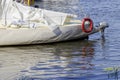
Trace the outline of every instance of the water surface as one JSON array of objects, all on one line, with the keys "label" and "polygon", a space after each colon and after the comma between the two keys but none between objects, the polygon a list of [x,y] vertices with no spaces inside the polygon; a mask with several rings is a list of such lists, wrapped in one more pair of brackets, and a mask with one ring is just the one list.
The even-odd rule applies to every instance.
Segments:
[{"label": "water surface", "polygon": [[119,36],[120,30],[120,22],[120,1],[118,0],[79,0],[81,1],[75,0],[69,0],[63,1],[65,0],[55,1],[48,1],[46,0],[45,2],[41,2],[40,5],[41,8],[57,11],[67,12],[72,13],[74,13],[79,16],[79,19],[82,19],[84,14],[90,15],[90,16],[93,20],[95,25],[98,25],[100,21],[105,21],[109,23],[109,27],[110,28],[106,29],[105,35],[105,39],[101,39],[100,37],[100,33],[96,33],[96,34],[90,36],[89,40],[80,40],[69,42],[56,43],[45,45],[40,45],[22,46],[4,47],[0,47],[0,80],[120,80],[119,77],[119,71],[117,75],[115,72],[107,71],[104,69],[111,67],[119,67],[120,65],[119,60],[120,62],[120,34]]}]

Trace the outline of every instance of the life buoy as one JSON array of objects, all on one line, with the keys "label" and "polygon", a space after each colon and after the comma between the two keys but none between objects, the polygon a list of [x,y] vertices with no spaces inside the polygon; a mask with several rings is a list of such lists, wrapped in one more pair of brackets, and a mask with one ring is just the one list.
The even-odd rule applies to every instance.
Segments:
[{"label": "life buoy", "polygon": [[[91,32],[93,29],[93,21],[89,18],[84,18],[82,21],[82,26],[81,24],[82,30],[83,31],[87,33]],[[89,23],[89,28],[87,30],[85,27],[85,23],[87,20],[90,24]]]}]

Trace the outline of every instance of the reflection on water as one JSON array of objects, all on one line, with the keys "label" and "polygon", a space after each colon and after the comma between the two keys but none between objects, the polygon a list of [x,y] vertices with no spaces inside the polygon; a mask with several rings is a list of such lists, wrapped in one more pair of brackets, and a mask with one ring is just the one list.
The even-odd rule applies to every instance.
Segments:
[{"label": "reflection on water", "polygon": [[[5,47],[1,47],[0,50],[0,79],[5,80],[16,80],[14,79],[21,80],[64,80],[70,80],[68,79],[77,80],[99,80],[99,79],[103,80],[107,80],[111,79],[112,80],[116,79],[117,80],[116,76],[114,77],[107,77],[110,75],[114,76],[113,74],[117,75],[114,73],[107,74],[109,73],[104,72],[103,68],[110,66],[110,63],[108,66],[108,62],[106,65],[106,61],[109,62],[109,58],[107,57],[103,58],[104,56],[100,54],[98,56],[97,52],[96,45],[98,45],[98,41],[90,41],[84,40],[86,41],[78,41],[68,42],[58,43],[54,43],[47,45],[39,45],[23,46]],[[100,42],[103,44],[100,44],[102,48],[105,48],[105,46],[104,42]],[[101,59],[102,57],[102,61]]]},{"label": "reflection on water", "polygon": [[[87,43],[81,43],[80,41],[78,45],[78,42],[68,43],[64,43],[64,45],[62,44],[54,44],[51,46],[44,47],[42,50],[39,51],[43,51],[44,55],[43,57],[42,56],[40,57],[45,58],[44,59],[40,59],[40,61],[33,66],[28,69],[26,69],[20,72],[25,75],[21,77],[23,78],[21,79],[34,79],[32,80],[37,79],[41,79],[39,80],[43,79],[47,80],[52,79],[73,79],[77,77],[79,78],[81,76],[94,74],[92,73],[91,72],[94,67],[94,66],[91,62],[93,58],[94,54],[94,50],[92,42],[84,41]],[[44,57],[45,56],[46,54],[46,57]]]},{"label": "reflection on water", "polygon": [[[4,80],[7,79],[18,78],[16,77],[22,76],[22,78],[36,79],[37,78],[41,79],[58,78],[73,78],[82,76],[86,75],[90,75],[94,73],[91,73],[91,72],[94,67],[94,64],[91,63],[92,60],[94,55],[94,47],[93,43],[95,42],[87,41],[78,41],[74,42],[58,43],[55,44],[45,45],[26,46],[25,47],[23,46],[6,47],[0,48],[0,78]],[[10,74],[6,77],[7,76],[3,76],[7,74]]]}]

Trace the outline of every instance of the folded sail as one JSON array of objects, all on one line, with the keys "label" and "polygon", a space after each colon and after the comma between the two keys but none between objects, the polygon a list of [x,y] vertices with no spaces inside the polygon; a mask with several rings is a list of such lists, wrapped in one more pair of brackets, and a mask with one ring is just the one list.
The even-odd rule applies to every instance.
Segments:
[{"label": "folded sail", "polygon": [[42,9],[35,8],[33,7],[25,6],[12,0],[1,0],[0,3],[0,11],[1,9],[0,15],[1,19],[0,20],[1,22],[0,23],[6,26],[9,26],[14,24],[18,24],[22,26],[22,25],[26,25],[29,26],[31,25],[38,26],[39,24],[52,25],[50,24],[54,25],[52,24],[57,25],[62,25],[67,21],[69,21],[69,19],[75,16],[70,14],[64,13],[51,11]]}]

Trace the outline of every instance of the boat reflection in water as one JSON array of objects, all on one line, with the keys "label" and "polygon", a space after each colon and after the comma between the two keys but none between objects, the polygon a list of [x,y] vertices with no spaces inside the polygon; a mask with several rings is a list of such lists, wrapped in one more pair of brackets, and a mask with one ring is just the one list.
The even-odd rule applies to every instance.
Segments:
[{"label": "boat reflection in water", "polygon": [[[102,74],[99,74],[99,71],[96,71],[96,64],[94,64],[95,51],[95,47],[96,41],[75,41],[77,42],[73,42],[59,43],[50,45],[46,45],[42,47],[43,46],[36,46],[38,47],[33,46],[33,49],[37,49],[38,51],[39,52],[35,54],[39,54],[39,59],[36,63],[35,65],[29,67],[29,68],[21,70],[21,77],[19,77],[19,79],[26,80],[36,80],[34,79],[43,80],[67,80],[71,79],[74,80],[89,80],[87,79],[94,80],[100,80],[98,79],[105,80],[110,80],[110,79],[114,80],[118,80],[118,71],[116,72],[111,72],[107,73],[103,70],[101,70]],[[97,66],[99,64],[98,62]],[[104,46],[103,44],[102,46]]]},{"label": "boat reflection in water", "polygon": [[[55,43],[47,45],[38,45],[24,46],[6,47],[1,47],[0,50],[0,79],[3,80],[36,80],[34,79],[43,80],[48,80],[52,79],[61,80],[71,79],[75,80],[77,79],[86,80],[90,79],[93,80],[100,80],[98,79],[104,80],[116,78],[117,79],[115,75],[115,77],[111,77],[111,75],[114,76],[113,74],[109,73],[107,75],[106,71],[105,73],[102,72],[103,75],[96,75],[100,73],[96,69],[96,65],[100,64],[95,64],[94,65],[96,53],[95,48],[95,44],[97,44],[97,42],[95,41],[85,40],[83,41],[68,42],[62,43]],[[119,75],[117,72],[117,76]],[[115,74],[116,76],[116,73]]]},{"label": "boat reflection in water", "polygon": [[21,72],[22,74],[20,79],[26,80],[26,79],[30,80],[39,79],[43,80],[56,79],[65,79],[69,78],[74,79],[82,77],[80,76],[92,75],[91,71],[94,69],[94,64],[92,64],[92,60],[94,56],[94,47],[93,43],[95,42],[87,41],[77,42],[79,41],[75,42],[61,44],[63,43],[61,43],[49,45],[43,48],[42,46],[42,48],[39,46],[35,47],[39,50],[42,51],[40,55],[41,55],[39,59],[40,59],[36,64],[28,69],[22,70]]}]

